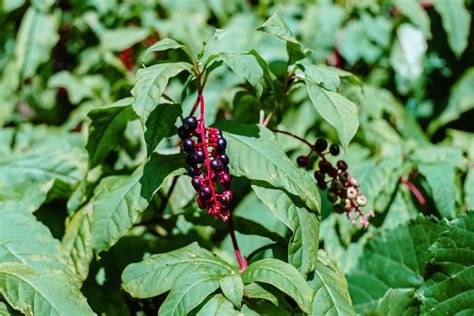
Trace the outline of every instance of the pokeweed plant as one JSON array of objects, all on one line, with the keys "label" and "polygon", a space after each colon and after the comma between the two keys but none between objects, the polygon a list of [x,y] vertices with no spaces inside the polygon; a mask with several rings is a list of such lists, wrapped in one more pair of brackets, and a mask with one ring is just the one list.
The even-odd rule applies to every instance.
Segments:
[{"label": "pokeweed plant", "polygon": [[[281,11],[293,30],[276,13],[254,32],[261,12],[278,10],[279,4],[259,3],[253,12],[244,5],[224,7],[196,2],[196,14],[182,19],[180,2],[168,1],[161,4],[124,2],[116,5],[82,2],[71,8],[68,1],[34,1],[30,6],[19,1],[2,4],[0,12],[14,12],[5,18],[5,51],[0,51],[0,65],[6,69],[0,82],[2,101],[0,121],[11,124],[1,131],[0,260],[0,311],[4,314],[22,313],[40,315],[231,314],[430,314],[469,313],[472,307],[472,254],[473,208],[472,134],[441,128],[472,108],[472,68],[458,69],[466,61],[470,21],[462,0],[416,4],[401,0],[382,6],[374,2],[338,4],[322,1]],[[452,80],[449,101],[434,96],[430,76],[438,75]],[[437,47],[436,41],[447,42],[429,28],[431,24],[445,28],[453,57]],[[10,35],[21,12],[24,16],[17,39]],[[414,40],[412,59],[405,59],[407,39]],[[224,26],[230,34],[218,29],[212,37],[206,20],[215,26]],[[432,143],[443,131],[448,135],[440,145]],[[249,45],[240,41],[241,30],[249,40]],[[30,124],[28,120],[62,126]],[[429,55],[421,57],[429,43]],[[459,17],[454,24],[451,11]]]}]

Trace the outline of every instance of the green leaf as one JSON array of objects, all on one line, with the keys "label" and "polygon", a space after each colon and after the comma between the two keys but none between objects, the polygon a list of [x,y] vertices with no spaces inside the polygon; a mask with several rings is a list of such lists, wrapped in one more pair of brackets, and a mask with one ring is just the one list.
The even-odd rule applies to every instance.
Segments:
[{"label": "green leaf", "polygon": [[109,106],[92,110],[88,115],[91,120],[88,142],[86,146],[89,153],[90,169],[102,163],[110,152],[117,148],[118,144],[117,140],[123,137],[124,132],[128,122],[134,119],[136,116],[131,106],[134,98],[125,98]]},{"label": "green leaf", "polygon": [[403,14],[409,18],[412,23],[420,28],[427,37],[429,37],[431,33],[430,30],[430,20],[428,15],[418,2],[409,0],[394,0],[394,3]]},{"label": "green leaf", "polygon": [[430,124],[427,131],[432,134],[440,127],[461,117],[462,114],[474,108],[474,92],[472,88],[474,84],[474,66],[465,71],[463,75],[458,79],[451,89],[448,105],[444,111],[434,120]]},{"label": "green leaf", "polygon": [[60,23],[60,15],[56,13],[52,14],[43,13],[31,6],[25,13],[18,32],[17,43],[15,51],[16,63],[22,77],[29,78],[36,74],[38,67],[51,59],[51,51],[59,39],[58,30]]},{"label": "green leaf", "polygon": [[465,5],[465,1],[461,0],[440,0],[434,2],[434,7],[441,17],[443,26],[447,34],[448,43],[451,49],[455,54],[459,58],[467,47],[470,30],[471,20],[471,16]]},{"label": "green leaf", "polygon": [[304,58],[308,55],[308,51],[303,48],[299,43],[296,38],[291,31],[288,26],[278,13],[274,13],[264,24],[257,29],[258,31],[262,31],[273,35],[277,37],[286,42],[289,59],[288,65],[294,64],[297,61]]},{"label": "green leaf", "polygon": [[332,91],[337,91],[337,89],[340,85],[341,81],[339,75],[337,71],[331,67],[323,65],[315,65],[307,63],[297,65],[303,70],[305,75],[315,83],[323,87],[324,89]]},{"label": "green leaf", "polygon": [[231,274],[220,280],[220,287],[225,297],[236,307],[240,309],[244,292],[244,285],[241,276],[238,274]]},{"label": "green leaf", "polygon": [[238,124],[234,122],[227,122],[218,126],[224,131],[225,138],[228,140],[228,154],[230,161],[231,171],[233,175],[247,177],[248,179],[266,182],[273,187],[282,189],[291,194],[300,197],[303,201],[308,209],[317,212],[320,210],[320,197],[312,178],[307,172],[298,168],[295,163],[291,161],[281,149],[271,132],[263,126]]},{"label": "green leaf", "polygon": [[66,273],[70,272],[62,262],[59,241],[54,238],[48,228],[36,219],[34,215],[14,205],[0,209],[0,262],[15,262],[25,264],[34,269],[41,272],[47,271],[52,269],[61,270]]},{"label": "green leaf", "polygon": [[179,278],[160,308],[157,315],[188,315],[189,312],[196,307],[210,295],[219,287],[219,281],[221,275],[207,271],[197,269],[191,274],[187,274],[185,277]]},{"label": "green leaf", "polygon": [[166,137],[172,129],[178,117],[182,114],[182,110],[180,106],[176,104],[160,104],[151,112],[146,124],[146,130],[144,135],[147,148],[148,156],[152,153],[164,137]]},{"label": "green leaf", "polygon": [[67,92],[67,96],[71,103],[77,105],[81,103],[85,99],[93,99],[102,97],[102,92],[106,87],[108,83],[105,80],[105,78],[99,75],[76,75],[67,71],[60,71],[50,77],[47,84],[49,88],[65,88]]},{"label": "green leaf", "polygon": [[91,220],[92,214],[92,203],[88,203],[79,210],[67,221],[64,235],[61,242],[61,246],[62,258],[79,279],[80,281],[84,281],[87,277],[89,272],[89,266],[93,258],[92,239],[92,235],[91,228],[92,224]]},{"label": "green leaf", "polygon": [[92,222],[92,244],[93,248],[97,253],[108,249],[126,234],[147,206],[154,194],[161,186],[167,177],[183,173],[181,168],[184,164],[181,155],[166,155],[153,154],[148,163],[143,167],[139,167],[131,176],[110,176],[103,179],[99,185],[92,200],[93,205]]},{"label": "green leaf", "polygon": [[219,55],[219,56],[230,69],[236,74],[244,78],[255,88],[258,98],[260,97],[263,91],[262,83],[264,74],[262,69],[255,56],[251,54],[241,54],[223,53]]},{"label": "green leaf", "polygon": [[95,315],[88,305],[85,298],[66,275],[58,271],[51,271],[39,273],[22,263],[0,263],[0,292],[4,298],[8,301],[9,305],[27,315],[75,315],[79,316],[88,315]]},{"label": "green leaf", "polygon": [[195,242],[185,247],[166,253],[153,255],[148,257],[141,262],[131,264],[126,267],[122,274],[122,288],[134,297],[141,298],[147,298],[156,296],[168,291],[176,284],[178,278],[193,274],[196,269],[205,270],[222,276],[234,272],[232,267],[224,261],[207,250],[202,248]]},{"label": "green leaf", "polygon": [[229,316],[236,315],[240,315],[234,308],[231,302],[230,302],[221,294],[215,295],[203,305],[201,309],[197,312],[196,316],[212,316],[229,315]]},{"label": "green leaf", "polygon": [[246,285],[245,286],[245,290],[247,294],[246,294],[249,298],[266,300],[272,303],[276,306],[278,306],[279,302],[279,301],[278,297],[261,285],[257,283],[250,283]]},{"label": "green leaf", "polygon": [[243,272],[242,276],[244,283],[258,282],[270,284],[274,286],[281,291],[293,298],[301,309],[303,311],[307,313],[311,310],[311,304],[314,294],[313,290],[309,287],[304,279],[298,271],[292,266],[282,261],[276,259],[268,258],[253,263]]},{"label": "green leaf", "polygon": [[428,247],[436,240],[443,227],[427,219],[420,218],[410,224],[398,227],[392,230],[383,230],[367,243],[356,267],[352,269],[348,276],[349,289],[356,311],[361,314],[367,314],[377,311],[379,299],[383,297],[389,289],[417,289],[423,282],[426,264],[429,259]]},{"label": "green leaf", "polygon": [[192,72],[193,65],[185,62],[176,62],[174,63],[169,63],[157,64],[143,69],[139,69],[137,73],[137,81],[131,92],[135,99],[133,106],[134,109],[140,118],[143,124],[147,121],[148,117],[158,104],[162,103],[160,99],[167,85],[170,78],[174,77],[183,71]]},{"label": "green leaf", "polygon": [[464,191],[465,201],[468,209],[473,210],[474,210],[474,169],[469,169],[466,178],[464,185]]},{"label": "green leaf", "polygon": [[316,267],[318,249],[319,221],[315,214],[310,213],[297,202],[293,201],[285,192],[279,190],[257,185],[252,185],[253,189],[259,198],[272,212],[275,216],[293,232],[288,245],[288,261],[299,270],[301,274],[306,275]]},{"label": "green leaf", "polygon": [[416,292],[412,289],[389,289],[384,296],[377,302],[377,306],[375,310],[382,315],[391,315],[396,316],[400,315],[407,316],[412,316],[419,315],[419,308],[416,301],[414,296]]},{"label": "green leaf", "polygon": [[11,314],[8,306],[4,303],[0,301],[0,316],[10,316],[14,314]]},{"label": "green leaf", "polygon": [[418,170],[426,179],[431,189],[433,198],[437,208],[441,215],[450,219],[455,218],[459,211],[459,210],[456,206],[457,197],[456,172],[455,168],[451,165],[444,163],[438,164],[423,164],[418,166]]},{"label": "green leaf", "polygon": [[130,26],[125,28],[120,28],[108,29],[103,31],[100,36],[101,46],[104,50],[110,50],[116,52],[129,48],[138,43],[146,39],[149,33],[148,29]]},{"label": "green leaf", "polygon": [[430,315],[455,314],[458,315],[469,315],[474,311],[472,303],[474,298],[474,213],[470,212],[462,215],[448,224],[447,230],[442,233],[440,237],[429,249],[432,257],[432,263],[439,268],[430,280],[426,281],[418,291],[423,303],[421,309],[423,314]]},{"label": "green leaf", "polygon": [[328,91],[320,87],[317,82],[314,81],[310,78],[304,78],[310,99],[320,115],[336,129],[340,142],[344,148],[347,148],[349,143],[356,133],[359,125],[358,118],[358,113],[357,106],[352,102],[338,93],[332,91]]},{"label": "green leaf", "polygon": [[320,253],[317,264],[312,276],[308,281],[309,286],[315,291],[315,294],[312,305],[312,315],[326,315],[330,314],[341,315],[356,315],[349,295],[347,282],[343,273],[339,271],[335,265],[324,255]]},{"label": "green leaf", "polygon": [[169,38],[165,38],[155,43],[146,50],[143,56],[143,62],[151,53],[156,52],[158,52],[173,49],[181,49],[186,53],[192,63],[193,61],[193,57],[188,47],[179,43],[172,39]]}]

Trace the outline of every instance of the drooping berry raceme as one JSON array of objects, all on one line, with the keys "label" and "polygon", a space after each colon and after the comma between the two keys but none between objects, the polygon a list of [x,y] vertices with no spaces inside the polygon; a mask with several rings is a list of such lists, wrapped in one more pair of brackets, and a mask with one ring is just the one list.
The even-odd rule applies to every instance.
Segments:
[{"label": "drooping berry raceme", "polygon": [[229,159],[226,153],[227,143],[220,130],[216,128],[209,128],[205,126],[204,117],[204,98],[200,95],[198,100],[201,106],[201,115],[199,119],[193,116],[189,116],[183,119],[183,124],[178,130],[178,134],[182,141],[181,147],[183,152],[187,153],[186,158],[188,175],[192,178],[191,183],[197,194],[196,200],[200,209],[206,209],[208,213],[227,222],[230,215],[229,205],[232,199],[232,192],[230,189],[230,184],[231,178],[228,167]]},{"label": "drooping berry raceme", "polygon": [[313,172],[319,189],[323,190],[327,190],[327,197],[330,202],[334,203],[334,210],[338,213],[346,213],[351,222],[355,224],[357,218],[360,218],[360,222],[366,229],[369,223],[368,217],[374,217],[374,211],[364,214],[361,208],[367,205],[367,198],[361,193],[359,182],[347,171],[348,167],[347,163],[343,160],[338,160],[335,167],[326,157],[329,153],[333,156],[338,156],[340,152],[340,147],[336,144],[331,144],[328,149],[328,143],[326,139],[319,137],[313,145],[304,139],[285,131],[273,129],[273,131],[291,136],[303,142],[311,148],[310,154],[303,156],[299,156],[296,161],[299,166],[304,167],[308,167],[310,156],[315,152],[318,156],[319,160],[317,164],[318,168]]}]

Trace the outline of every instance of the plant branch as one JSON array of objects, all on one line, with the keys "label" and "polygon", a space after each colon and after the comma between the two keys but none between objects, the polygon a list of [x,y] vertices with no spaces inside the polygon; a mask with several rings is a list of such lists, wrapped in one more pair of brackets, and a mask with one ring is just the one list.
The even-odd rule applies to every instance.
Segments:
[{"label": "plant branch", "polygon": [[235,234],[235,230],[232,213],[231,213],[229,217],[229,222],[228,220],[229,228],[229,233],[231,237],[232,243],[234,249],[234,253],[236,257],[239,267],[240,272],[242,272],[247,268],[248,264],[248,263],[242,255],[239,248]]}]

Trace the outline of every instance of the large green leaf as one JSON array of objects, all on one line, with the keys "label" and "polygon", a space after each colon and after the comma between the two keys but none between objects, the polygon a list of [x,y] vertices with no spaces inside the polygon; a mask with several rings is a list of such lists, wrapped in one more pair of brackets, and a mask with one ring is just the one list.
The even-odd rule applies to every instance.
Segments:
[{"label": "large green leaf", "polygon": [[248,179],[266,182],[273,187],[282,189],[291,194],[300,198],[305,204],[308,209],[317,212],[320,210],[320,197],[313,180],[309,174],[303,170],[297,168],[296,164],[287,158],[286,154],[282,151],[271,132],[263,126],[250,125],[246,125],[230,122],[220,125],[228,142],[228,153],[230,160],[231,171],[234,175],[247,177]]},{"label": "large green leaf", "polygon": [[264,74],[262,69],[255,56],[251,54],[241,54],[223,53],[218,56],[224,61],[224,62],[233,72],[247,80],[255,89],[258,97],[260,97],[263,91],[262,83]]},{"label": "large green leaf", "polygon": [[220,287],[224,296],[238,308],[240,308],[243,295],[244,295],[244,285],[241,276],[235,273],[227,276],[220,280]]},{"label": "large green leaf", "polygon": [[143,124],[145,124],[150,114],[158,104],[162,103],[160,99],[167,85],[170,78],[174,77],[183,71],[192,72],[193,65],[185,62],[176,62],[174,63],[169,63],[157,64],[143,69],[139,69],[137,75],[137,81],[131,92],[135,99],[133,106],[134,109],[140,118]]},{"label": "large green leaf", "polygon": [[474,84],[474,68],[472,67],[465,71],[463,75],[458,79],[451,89],[449,100],[447,107],[437,118],[432,121],[428,128],[428,133],[433,133],[441,126],[458,119],[464,113],[474,108],[474,92],[472,88]]},{"label": "large green leaf", "polygon": [[329,91],[319,86],[319,84],[308,77],[305,77],[304,80],[306,84],[309,96],[313,104],[320,115],[336,129],[340,142],[345,149],[356,133],[359,125],[358,118],[358,113],[357,106],[352,102],[337,92]]},{"label": "large green leaf", "polygon": [[[148,257],[141,262],[131,264],[126,267],[122,274],[123,288],[134,297],[143,298],[153,297],[170,290],[181,276],[186,279],[185,275],[192,274],[197,269],[219,274],[223,276],[230,273],[235,272],[230,265],[207,250],[202,248],[197,243],[193,243],[185,247],[166,253],[153,255]],[[220,285],[218,281],[217,287]]]},{"label": "large green leaf", "polygon": [[51,50],[59,39],[57,32],[60,22],[60,17],[58,13],[50,14],[42,12],[36,8],[30,7],[25,14],[19,29],[15,54],[18,70],[23,78],[28,78],[36,74],[38,67],[49,60],[51,56]]},{"label": "large green leaf", "polygon": [[304,312],[309,313],[311,309],[311,304],[314,294],[313,290],[308,285],[299,272],[291,265],[276,259],[268,258],[253,263],[243,272],[242,276],[244,283],[258,282],[270,284],[272,285],[295,300],[298,305]]},{"label": "large green leaf", "polygon": [[165,38],[155,43],[146,50],[143,56],[143,60],[145,60],[150,54],[154,52],[158,52],[173,49],[181,49],[186,53],[192,63],[193,57],[188,47],[179,43],[172,39],[168,38]]},{"label": "large green leaf", "polygon": [[468,44],[468,40],[471,29],[471,16],[465,5],[465,1],[461,0],[439,0],[434,2],[434,8],[441,16],[443,26],[447,34],[448,45],[458,58],[461,56]]},{"label": "large green leaf", "polygon": [[215,295],[202,306],[196,315],[199,316],[216,316],[227,315],[231,316],[236,315],[241,315],[234,308],[231,302],[230,302],[221,294]]},{"label": "large green leaf", "polygon": [[8,207],[1,207],[0,212],[0,262],[15,262],[25,264],[38,271],[44,271],[53,269],[60,270],[66,273],[70,270],[62,263],[59,241],[54,238],[48,228],[38,221],[33,214],[22,209],[18,206],[11,205]]},{"label": "large green leaf", "polygon": [[318,248],[319,226],[319,221],[315,214],[309,212],[297,202],[293,201],[284,191],[276,189],[262,187],[264,186],[253,185],[252,187],[256,194],[281,222],[285,224],[293,233],[288,246],[288,261],[300,271],[304,276],[316,268]]},{"label": "large green leaf", "polygon": [[172,155],[166,156],[157,154],[153,154],[150,159],[144,167],[139,167],[132,175],[126,176],[110,176],[103,179],[99,185],[92,200],[93,207],[92,220],[92,246],[96,252],[106,250],[118,241],[121,237],[125,235],[148,205],[155,192],[159,189],[167,177],[183,173],[181,168],[184,164],[181,155]]},{"label": "large green leaf", "polygon": [[91,168],[103,162],[109,153],[118,146],[118,139],[122,138],[125,129],[129,121],[136,117],[131,106],[133,102],[133,98],[126,98],[116,102],[110,106],[96,109],[88,113],[88,115],[91,120],[88,142],[86,147],[89,153],[89,159]]},{"label": "large green leaf", "polygon": [[403,14],[409,18],[411,22],[419,27],[423,31],[426,36],[430,36],[430,20],[428,15],[420,5],[420,4],[415,1],[407,0],[393,0],[394,3]]},{"label": "large green leaf", "polygon": [[456,171],[452,165],[444,163],[438,164],[423,164],[418,166],[418,170],[426,179],[431,189],[433,198],[437,208],[441,215],[450,219],[455,218],[459,211],[456,205],[457,196]]},{"label": "large green leaf", "polygon": [[130,47],[139,42],[144,41],[150,32],[146,28],[142,28],[130,26],[126,28],[121,28],[117,27],[112,29],[103,30],[100,34],[101,47],[106,50],[117,51],[117,52]]},{"label": "large green leaf", "polygon": [[219,286],[219,281],[222,277],[219,273],[215,273],[202,269],[193,270],[193,273],[184,275],[180,278],[177,279],[175,284],[165,300],[159,310],[158,315],[171,315],[175,316],[182,315],[188,315],[189,312],[200,304],[204,299],[215,291]]},{"label": "large green leaf", "polygon": [[337,268],[326,256],[320,253],[316,267],[312,275],[308,281],[308,284],[315,290],[315,294],[312,305],[312,315],[356,315],[349,295],[347,282],[344,275]]},{"label": "large green leaf", "polygon": [[80,316],[91,315],[95,315],[87,303],[86,299],[67,276],[59,271],[37,272],[23,263],[14,263],[0,263],[0,292],[4,298],[8,301],[9,305],[27,315],[75,315]]},{"label": "large green leaf", "polygon": [[62,258],[82,282],[87,278],[89,271],[89,266],[93,258],[91,222],[92,212],[92,203],[88,203],[76,212],[66,223],[66,228],[61,243]]},{"label": "large green leaf", "polygon": [[423,302],[422,307],[422,312],[427,315],[441,315],[445,314],[468,315],[474,313],[474,308],[472,304],[474,300],[474,213],[470,212],[462,215],[448,224],[447,230],[442,233],[440,237],[429,249],[432,257],[432,263],[439,268],[439,272],[435,273],[429,280],[425,282],[418,292]]},{"label": "large green leaf", "polygon": [[434,242],[444,227],[427,219],[420,218],[410,224],[398,227],[392,230],[382,231],[366,244],[357,266],[348,275],[349,290],[357,313],[365,314],[376,311],[380,300],[389,289],[417,289],[423,282],[426,264],[429,259],[428,247]]},{"label": "large green leaf", "polygon": [[146,130],[144,135],[145,141],[147,145],[147,149],[148,155],[152,155],[151,154],[164,137],[166,137],[174,126],[175,123],[178,117],[182,114],[182,110],[180,106],[176,104],[160,104],[151,112],[149,117],[146,123]]}]

